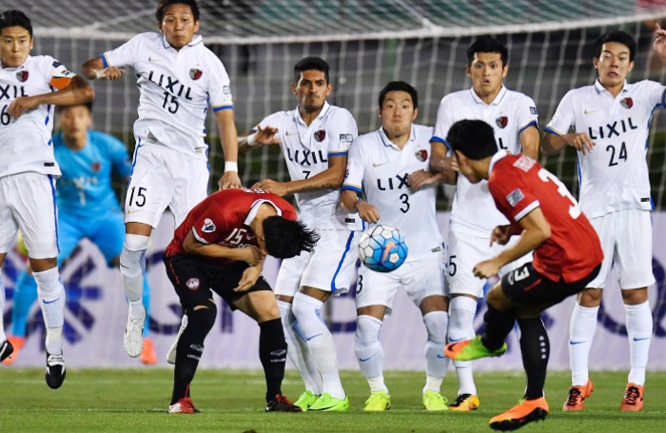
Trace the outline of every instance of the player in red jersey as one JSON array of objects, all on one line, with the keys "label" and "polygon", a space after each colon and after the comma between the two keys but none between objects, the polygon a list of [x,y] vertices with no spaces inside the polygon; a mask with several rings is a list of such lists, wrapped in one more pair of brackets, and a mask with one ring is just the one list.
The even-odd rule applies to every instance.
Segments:
[{"label": "player in red jersey", "polygon": [[532,421],[545,419],[549,409],[543,394],[549,351],[548,336],[539,315],[543,310],[585,289],[587,284],[598,274],[603,256],[598,236],[579,206],[562,182],[531,158],[524,155],[511,155],[503,150],[498,152],[492,128],[481,120],[463,120],[453,124],[448,133],[447,142],[455,152],[459,171],[473,183],[486,179],[497,208],[509,219],[510,225],[496,227],[491,234],[491,243],[506,244],[512,235],[520,235],[519,241],[511,248],[490,259],[479,263],[473,268],[476,277],[487,278],[496,274],[501,267],[532,251],[534,260],[504,276],[487,294],[488,310],[484,317],[485,334],[474,339],[447,345],[444,353],[453,359],[469,360],[487,356],[500,356],[507,350],[505,339],[517,320],[521,333],[520,345],[527,378],[524,400],[516,406],[490,420],[490,427],[499,430],[514,430]]},{"label": "player in red jersey", "polygon": [[182,224],[176,229],[174,238],[165,251],[165,263],[168,275],[180,299],[181,304],[188,317],[188,322],[177,342],[173,392],[169,413],[197,413],[190,398],[190,386],[204,348],[204,340],[214,323],[217,314],[211,291],[217,292],[234,309],[239,309],[259,323],[260,331],[259,351],[267,385],[267,411],[301,412],[300,408],[292,404],[281,392],[287,349],[275,296],[261,274],[266,254],[279,258],[288,258],[313,249],[318,239],[317,235],[299,223],[294,208],[284,199],[267,191],[246,189],[230,189],[216,192],[205,199],[191,210]]}]

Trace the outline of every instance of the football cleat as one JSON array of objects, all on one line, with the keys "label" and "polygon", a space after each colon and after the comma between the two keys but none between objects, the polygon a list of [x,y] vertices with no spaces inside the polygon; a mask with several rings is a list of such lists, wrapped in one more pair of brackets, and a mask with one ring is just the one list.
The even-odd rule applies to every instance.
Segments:
[{"label": "football cleat", "polygon": [[633,412],[642,411],[643,405],[644,386],[638,385],[633,383],[629,383],[626,388],[624,397],[622,402],[620,406],[620,411],[625,412]]},{"label": "football cleat", "polygon": [[569,391],[568,396],[562,407],[562,411],[583,411],[585,407],[585,403],[584,400],[590,396],[594,389],[591,380],[588,379],[586,385],[582,386],[572,386]]},{"label": "football cleat", "polygon": [[480,401],[477,395],[467,394],[459,394],[455,402],[449,405],[449,410],[454,411],[461,411],[459,412],[475,410],[480,407]]},{"label": "football cleat", "polygon": [[8,360],[14,351],[14,348],[12,344],[9,340],[5,340],[1,345],[0,343],[0,360],[4,363],[9,364],[12,362],[5,362],[6,358]]},{"label": "football cleat", "polygon": [[143,317],[137,318],[128,317],[123,342],[126,353],[131,357],[135,358],[140,356],[142,352],[144,340],[143,337],[143,330],[145,318],[145,309]]},{"label": "football cleat", "polygon": [[366,401],[364,405],[363,411],[370,412],[379,412],[384,411],[390,409],[391,403],[391,399],[389,394],[385,391],[376,391],[371,393],[370,397]]},{"label": "football cleat", "polygon": [[26,338],[22,337],[8,336],[7,341],[13,348],[13,352],[6,356],[0,355],[0,360],[2,360],[2,363],[6,365],[12,365],[16,360],[20,351],[24,346],[26,342]]},{"label": "football cleat", "polygon": [[308,390],[305,390],[299,397],[294,404],[300,407],[303,411],[307,411],[316,401],[320,397]]},{"label": "football cleat", "polygon": [[168,411],[169,414],[195,414],[201,412],[195,408],[190,397],[184,397],[180,399],[174,404],[169,406]]},{"label": "football cleat", "polygon": [[482,343],[481,336],[478,336],[473,339],[447,344],[444,350],[445,355],[451,359],[460,360],[472,360],[485,357],[494,357],[503,355],[508,348],[505,342],[499,349],[492,351],[490,350]]},{"label": "football cleat", "polygon": [[422,397],[422,402],[424,406],[427,411],[446,411],[449,409],[446,403],[449,401],[439,392],[431,390],[426,390]]},{"label": "football cleat", "polygon": [[266,409],[267,412],[271,411],[284,412],[302,412],[302,408],[298,406],[293,403],[286,397],[280,394],[277,394],[274,399],[272,399],[267,402]]},{"label": "football cleat", "polygon": [[152,340],[148,338],[144,338],[144,343],[142,351],[139,359],[143,364],[148,365],[153,365],[157,364],[158,360],[154,347]]},{"label": "football cleat", "polygon": [[317,400],[314,404],[310,406],[309,411],[347,411],[349,408],[349,399],[346,395],[344,399],[338,399],[333,397],[328,393],[323,393]]},{"label": "football cleat", "polygon": [[50,355],[47,351],[46,356],[46,368],[45,379],[48,386],[53,389],[58,389],[62,384],[65,379],[66,373],[65,363],[63,355]]},{"label": "football cleat", "polygon": [[549,407],[544,397],[531,400],[523,400],[517,405],[505,412],[494,417],[490,421],[489,425],[493,430],[506,431],[515,430],[530,422],[544,420],[549,412]]},{"label": "football cleat", "polygon": [[182,334],[186,328],[188,323],[188,316],[184,314],[181,320],[181,324],[177,335],[174,341],[168,351],[166,357],[166,361],[168,364],[175,365],[176,361],[176,355],[178,342]]}]

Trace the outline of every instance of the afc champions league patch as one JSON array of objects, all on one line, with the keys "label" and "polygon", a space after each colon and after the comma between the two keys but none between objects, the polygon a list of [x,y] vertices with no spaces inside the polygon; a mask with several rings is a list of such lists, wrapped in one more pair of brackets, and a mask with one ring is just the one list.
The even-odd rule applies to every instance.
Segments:
[{"label": "afc champions league patch", "polygon": [[201,69],[196,68],[192,68],[189,72],[190,78],[193,80],[197,80],[201,77],[203,73]]},{"label": "afc champions league patch", "polygon": [[524,197],[524,195],[520,189],[516,189],[510,193],[506,196],[506,199],[508,203],[511,207],[515,207],[517,203],[521,201]]},{"label": "afc champions league patch", "polygon": [[633,101],[631,97],[626,97],[620,101],[620,103],[624,108],[628,109],[632,108],[633,104]]},{"label": "afc champions league patch", "polygon": [[29,72],[26,70],[21,70],[16,73],[16,78],[17,76],[18,81],[23,82],[27,81],[27,80],[29,76]]},{"label": "afc champions league patch", "polygon": [[208,218],[204,219],[204,224],[202,228],[202,231],[206,233],[211,233],[215,232],[216,228],[216,227],[212,220]]},{"label": "afc champions league patch", "polygon": [[496,119],[496,124],[499,128],[503,128],[502,129],[506,127],[508,123],[508,117],[506,116],[501,116]]},{"label": "afc champions league patch", "polygon": [[326,131],[324,130],[319,130],[314,133],[314,137],[317,142],[321,142],[325,139],[326,135]]},{"label": "afc champions league patch", "polygon": [[422,162],[426,161],[428,157],[428,153],[426,149],[418,149],[415,153],[416,158],[420,161]]},{"label": "afc champions league patch", "polygon": [[197,278],[190,278],[185,283],[188,289],[192,290],[196,290],[199,288],[200,284],[200,280]]}]

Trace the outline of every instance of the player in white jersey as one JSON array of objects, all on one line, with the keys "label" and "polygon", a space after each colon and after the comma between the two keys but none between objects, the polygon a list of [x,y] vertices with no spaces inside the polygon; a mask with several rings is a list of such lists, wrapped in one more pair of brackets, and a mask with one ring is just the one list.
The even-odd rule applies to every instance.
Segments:
[{"label": "player in white jersey", "polygon": [[[23,12],[16,10],[7,10],[0,13],[0,160],[0,268],[4,262],[7,253],[14,244],[17,230],[21,229],[28,252],[29,261],[37,284],[39,301],[46,326],[46,382],[50,388],[60,388],[66,374],[63,352],[63,338],[65,291],[60,279],[56,258],[58,253],[57,232],[54,182],[61,172],[54,157],[51,135],[53,126],[54,107],[85,103],[94,99],[94,92],[84,79],[74,74],[51,56],[29,56],[34,44],[31,22]],[[0,361],[12,353],[13,349],[7,339],[0,319]],[[0,278],[0,312],[3,308],[5,298],[4,287]]]},{"label": "player in white jersey", "polygon": [[[383,349],[379,340],[380,331],[385,314],[389,313],[397,289],[402,287],[421,312],[428,336],[425,351],[427,377],[422,399],[425,409],[432,411],[447,411],[446,399],[439,393],[449,360],[442,353],[445,344],[448,321],[448,300],[444,295],[443,246],[436,218],[436,184],[442,176],[429,172],[433,128],[412,124],[418,114],[418,97],[416,89],[404,81],[395,81],[387,84],[380,92],[378,110],[383,126],[376,131],[359,136],[351,145],[341,200],[342,209],[357,211],[362,219],[372,224],[381,223],[398,228],[404,237],[409,249],[408,257],[401,267],[389,273],[382,273],[360,267],[356,294],[357,326],[355,338],[355,351],[362,373],[369,383],[371,394],[365,404],[364,411],[383,411],[390,407],[391,399],[383,378]],[[365,193],[365,200],[358,198],[359,193]]]},{"label": "player in white jersey", "polygon": [[[611,267],[616,267],[625,309],[631,368],[621,407],[622,411],[642,411],[645,374],[653,326],[647,287],[655,282],[652,270],[652,227],[650,215],[652,204],[646,156],[649,127],[654,109],[665,104],[665,86],[659,83],[646,80],[630,84],[625,79],[634,66],[636,43],[630,35],[621,31],[612,31],[601,36],[596,43],[593,63],[598,72],[598,80],[592,85],[571,90],[564,96],[547,128],[541,148],[544,154],[551,155],[570,145],[577,150],[580,190],[580,205],[599,235],[605,258],[600,273],[578,297],[571,317],[569,348],[572,385],[563,407],[565,411],[584,411],[584,400],[593,389],[588,372],[588,356],[596,328],[597,314],[602,298],[602,291]],[[653,51],[666,62],[666,31],[658,29]]]},{"label": "player in white jersey", "polygon": [[[513,153],[522,153],[537,159],[539,140],[536,105],[531,98],[521,93],[507,89],[502,83],[508,72],[508,49],[500,42],[491,38],[480,38],[467,48],[467,75],[472,79],[472,88],[451,93],[442,99],[439,106],[433,143],[433,168],[442,170],[441,162],[447,151],[445,139],[451,126],[457,121],[465,119],[485,121],[493,127],[498,147]],[[483,296],[483,288],[487,280],[474,277],[473,268],[476,263],[509,247],[497,244],[490,246],[490,237],[495,226],[508,224],[507,219],[497,210],[485,180],[473,185],[463,176],[449,176],[448,183],[456,183],[457,187],[450,218],[448,254],[447,289],[450,296],[450,319],[448,335],[450,343],[475,337],[473,322],[477,307],[477,299]],[[470,361],[456,361],[454,362],[459,382],[458,398],[449,408],[455,411],[474,410],[480,406]],[[508,265],[500,271],[501,276],[530,260],[526,258]]]},{"label": "player in white jersey", "polygon": [[291,90],[298,100],[298,106],[292,110],[276,112],[262,120],[252,135],[240,138],[241,152],[260,145],[279,144],[292,181],[282,182],[266,179],[253,185],[280,195],[295,194],[299,210],[299,221],[320,234],[320,241],[313,251],[282,261],[275,288],[283,324],[289,347],[288,354],[304,380],[306,390],[295,403],[304,410],[341,411],[349,409],[349,402],[340,380],[335,346],[331,332],[321,318],[321,307],[331,296],[346,293],[354,280],[357,257],[358,230],[362,228],[361,218],[338,210],[338,201],[347,161],[347,151],[353,139],[358,135],[356,122],[346,109],[328,104],[326,99],[333,89],[329,77],[329,65],[320,57],[306,57],[295,65]]},{"label": "player in white jersey", "polygon": [[209,174],[207,157],[208,149],[205,140],[205,122],[208,105],[212,107],[219,129],[225,156],[225,172],[219,182],[220,188],[241,186],[237,171],[238,146],[229,78],[222,62],[204,45],[201,36],[195,34],[199,29],[199,10],[195,0],[162,0],[157,7],[156,17],[160,33],[141,33],[121,46],[83,64],[83,74],[90,79],[113,80],[123,75],[123,67],[130,66],[135,70],[140,91],[139,118],[134,124],[136,147],[125,206],[126,235],[120,262],[120,268],[129,302],[129,313],[124,339],[125,350],[132,358],[141,355],[144,340],[142,332],[146,315],[142,302],[143,262],[152,229],[156,227],[164,210],[169,207],[174,216],[176,226],[180,225],[191,208],[207,196]]}]

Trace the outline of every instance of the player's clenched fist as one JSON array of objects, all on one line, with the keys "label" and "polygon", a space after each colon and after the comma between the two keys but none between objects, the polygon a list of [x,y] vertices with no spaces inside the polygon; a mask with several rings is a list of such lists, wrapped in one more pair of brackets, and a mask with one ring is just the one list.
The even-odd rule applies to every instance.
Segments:
[{"label": "player's clenched fist", "polygon": [[37,107],[38,102],[35,98],[29,97],[19,97],[14,100],[10,105],[8,111],[10,116],[15,119],[19,117],[26,112],[31,110]]},{"label": "player's clenched fist", "polygon": [[96,78],[99,80],[114,80],[121,77],[124,73],[123,69],[114,66],[110,66],[102,70],[98,70],[94,72],[96,72]]}]

